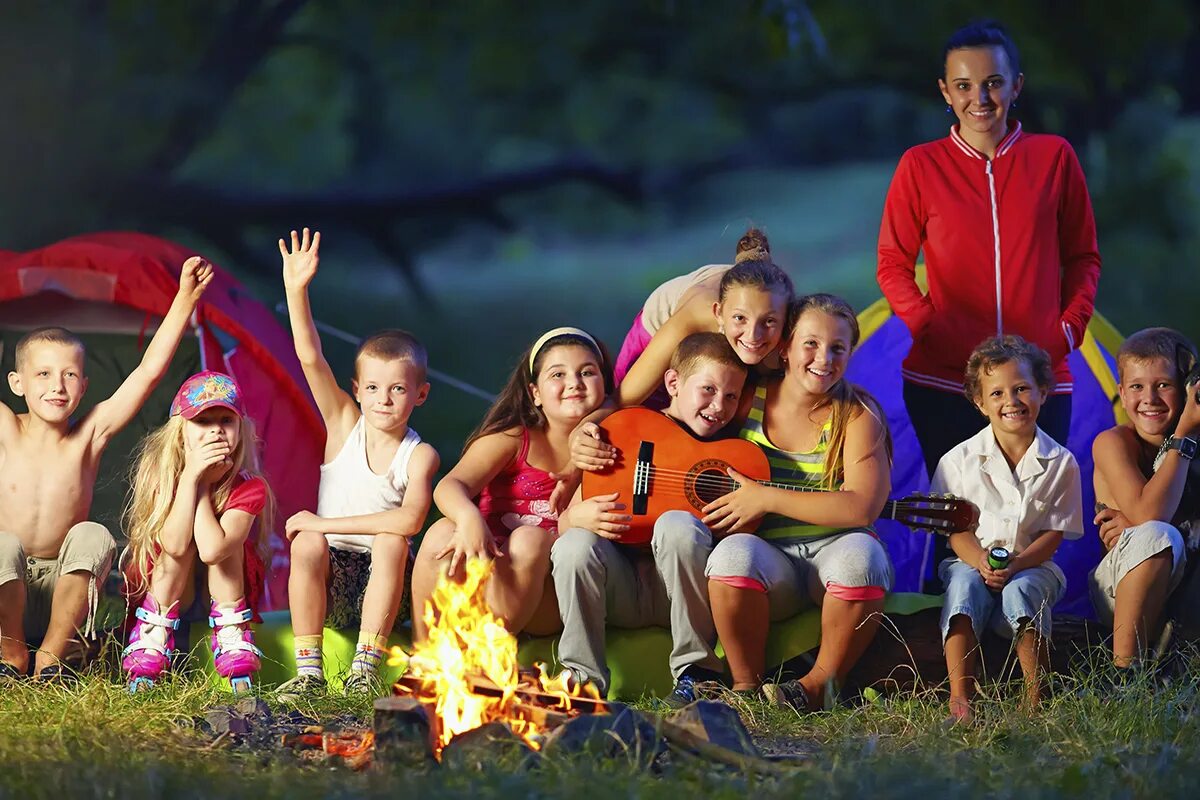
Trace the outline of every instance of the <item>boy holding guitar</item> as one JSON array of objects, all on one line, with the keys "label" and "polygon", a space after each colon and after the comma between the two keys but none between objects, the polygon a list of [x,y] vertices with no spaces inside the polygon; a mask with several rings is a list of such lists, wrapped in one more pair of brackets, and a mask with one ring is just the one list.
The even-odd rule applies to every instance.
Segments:
[{"label": "boy holding guitar", "polygon": [[[677,510],[664,512],[655,520],[648,549],[620,543],[630,534],[629,503],[637,504],[637,499],[614,491],[582,500],[579,491],[559,520],[561,534],[551,550],[552,570],[563,626],[558,658],[578,681],[591,680],[602,694],[608,691],[610,674],[605,659],[605,624],[626,628],[654,625],[671,628],[673,644],[669,666],[677,684],[667,703],[678,707],[697,700],[697,683],[719,679],[721,664],[714,651],[716,632],[710,611],[704,569],[713,545],[713,533],[691,513]],[[705,332],[689,335],[679,345],[663,378],[671,403],[663,413],[700,440],[715,437],[735,415],[748,370],[723,335]],[[679,478],[663,474],[652,479],[664,483]]]},{"label": "boy holding guitar", "polygon": [[[946,590],[941,621],[950,687],[951,720],[970,722],[979,639],[987,626],[1016,641],[1015,647],[1025,680],[1025,704],[1032,709],[1040,701],[1040,675],[1047,666],[1052,607],[1067,588],[1064,574],[1051,558],[1064,537],[1079,538],[1083,530],[1080,472],[1072,454],[1037,427],[1038,414],[1055,380],[1049,358],[1043,349],[1015,335],[989,338],[974,349],[967,363],[964,385],[966,395],[989,421],[988,427],[950,450],[940,461],[931,482],[931,492],[950,492],[974,502],[982,509],[978,530],[953,532],[948,539],[956,557],[944,560],[938,569]],[[1006,550],[1002,564],[989,556],[998,549]]]}]

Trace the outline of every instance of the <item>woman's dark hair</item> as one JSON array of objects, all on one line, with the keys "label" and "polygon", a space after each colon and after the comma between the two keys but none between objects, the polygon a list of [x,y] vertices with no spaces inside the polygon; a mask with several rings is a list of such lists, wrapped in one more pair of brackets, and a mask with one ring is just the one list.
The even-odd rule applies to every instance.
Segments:
[{"label": "woman's dark hair", "polygon": [[530,362],[532,345],[523,351],[514,370],[479,426],[468,438],[463,449],[463,453],[478,439],[488,434],[506,431],[516,427],[543,428],[547,421],[542,409],[535,404],[529,386],[535,383],[546,356],[553,349],[560,346],[579,346],[592,351],[597,356],[607,397],[615,390],[611,358],[603,342],[596,339],[595,343],[583,337],[573,334],[562,334],[554,336],[543,343],[536,354],[531,369]]},{"label": "woman's dark hair", "polygon": [[951,35],[943,47],[942,68],[944,74],[947,57],[951,51],[968,48],[995,46],[1004,49],[1013,78],[1021,73],[1017,48],[1002,25],[994,20],[982,20],[972,22],[960,28]]}]

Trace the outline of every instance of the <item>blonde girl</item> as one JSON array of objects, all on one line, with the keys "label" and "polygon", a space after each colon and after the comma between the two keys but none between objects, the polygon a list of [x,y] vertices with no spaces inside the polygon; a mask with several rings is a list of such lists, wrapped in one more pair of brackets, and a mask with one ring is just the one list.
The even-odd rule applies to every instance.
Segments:
[{"label": "blonde girl", "polygon": [[[812,603],[821,608],[821,642],[813,670],[797,680],[760,686],[769,701],[805,711],[823,707],[827,685],[842,681],[873,638],[893,571],[885,549],[869,526],[877,518],[890,490],[890,441],[885,419],[873,398],[844,379],[849,358],[860,337],[856,316],[848,304],[830,294],[812,294],[798,299],[791,308],[782,352],[784,375],[759,386],[750,398],[751,404],[739,435],[763,447],[771,463],[771,481],[821,492],[802,492],[760,485],[733,473],[742,487],[705,507],[704,523],[729,535],[717,543],[706,566],[713,617],[731,669],[735,691],[757,691],[763,679],[766,641],[770,621],[786,619]],[[761,520],[756,533],[744,533],[749,523]]]},{"label": "blonde girl", "polygon": [[126,523],[129,540],[125,573],[130,604],[137,607],[123,661],[132,692],[153,684],[168,667],[182,608],[188,608],[196,598],[197,559],[204,565],[211,604],[209,622],[214,631],[211,640],[217,672],[228,679],[236,692],[250,688],[250,676],[259,669],[261,652],[254,646],[249,623],[254,620],[265,573],[262,554],[254,548],[252,530],[258,521],[260,531],[269,531],[274,511],[274,497],[258,469],[253,422],[245,416],[239,389],[231,376],[206,370],[187,379],[173,400],[168,422],[144,438],[135,465]]},{"label": "blonde girl", "polygon": [[548,586],[550,548],[557,534],[557,511],[549,502],[557,481],[551,475],[565,470],[570,462],[568,439],[574,427],[601,405],[612,388],[612,374],[606,350],[589,334],[577,328],[556,328],[544,334],[522,356],[499,397],[468,441],[459,462],[436,486],[433,499],[444,516],[427,531],[416,559],[412,581],[415,639],[426,637],[425,607],[442,572],[455,579],[466,558],[496,559],[487,590],[488,606],[514,632],[553,633],[561,626],[552,586]]}]

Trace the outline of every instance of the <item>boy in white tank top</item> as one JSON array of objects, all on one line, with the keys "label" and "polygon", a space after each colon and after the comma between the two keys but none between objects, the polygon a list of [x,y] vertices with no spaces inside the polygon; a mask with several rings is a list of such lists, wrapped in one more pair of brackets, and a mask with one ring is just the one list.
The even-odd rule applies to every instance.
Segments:
[{"label": "boy in white tank top", "polygon": [[425,348],[405,331],[385,330],[366,338],[356,355],[353,396],[341,390],[323,354],[308,300],[308,286],[317,271],[320,234],[305,229],[302,238],[292,231],[290,248],[280,239],[286,297],[297,355],[327,430],[317,512],[302,511],[292,516],[284,526],[292,547],[289,586],[297,675],[277,689],[277,698],[285,700],[326,691],[321,652],[323,627],[349,627],[358,619],[360,631],[351,670],[344,683],[346,692],[370,692],[405,593],[410,539],[422,530],[431,501],[433,476],[439,465],[439,455],[407,425],[413,408],[424,403],[428,390]]}]

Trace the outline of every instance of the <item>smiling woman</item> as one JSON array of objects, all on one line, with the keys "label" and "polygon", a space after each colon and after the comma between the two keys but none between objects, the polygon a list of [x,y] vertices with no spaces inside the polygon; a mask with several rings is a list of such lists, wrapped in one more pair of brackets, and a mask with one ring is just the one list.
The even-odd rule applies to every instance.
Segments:
[{"label": "smiling woman", "polygon": [[[1081,345],[1092,312],[1100,268],[1093,212],[1082,170],[1071,145],[1058,136],[1028,133],[1010,116],[1025,85],[1015,44],[998,24],[981,21],[957,30],[945,44],[939,90],[956,121],[947,137],[911,148],[901,159],[887,195],[878,244],[877,278],[885,297],[912,334],[913,346],[903,365],[904,396],[930,475],[947,449],[978,431],[983,421],[963,393],[963,370],[972,348],[986,337],[1015,333],[1047,350],[1056,376],[1038,424],[1063,445],[1069,428],[1072,384],[1066,356]],[[923,251],[929,290],[924,294],[914,278],[917,257]]]}]

